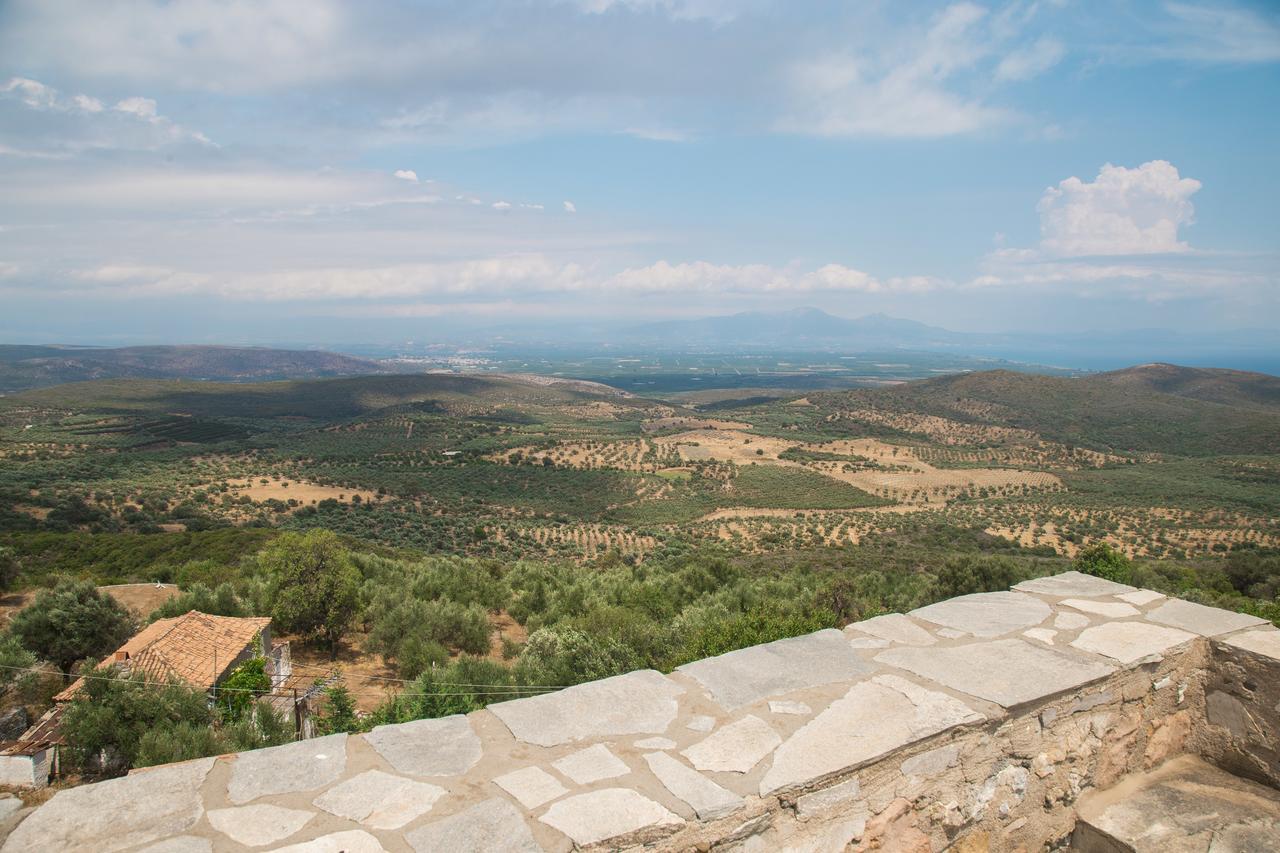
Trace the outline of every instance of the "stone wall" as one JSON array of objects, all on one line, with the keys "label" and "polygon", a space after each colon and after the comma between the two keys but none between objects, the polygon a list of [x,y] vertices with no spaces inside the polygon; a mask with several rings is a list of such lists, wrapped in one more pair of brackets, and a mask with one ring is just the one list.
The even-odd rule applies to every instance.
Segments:
[{"label": "stone wall", "polygon": [[122,779],[61,791],[13,830],[2,850],[189,851],[265,849],[371,851],[565,851],[578,848],[751,851],[892,850],[1030,851],[1063,843],[1074,825],[1077,797],[1183,752],[1195,752],[1255,777],[1275,781],[1280,633],[1256,618],[1196,605],[1074,573],[1022,583],[1012,591],[973,595],[688,664],[670,675],[645,670],[449,718],[380,727],[365,735],[336,735],[270,749],[140,771]]}]

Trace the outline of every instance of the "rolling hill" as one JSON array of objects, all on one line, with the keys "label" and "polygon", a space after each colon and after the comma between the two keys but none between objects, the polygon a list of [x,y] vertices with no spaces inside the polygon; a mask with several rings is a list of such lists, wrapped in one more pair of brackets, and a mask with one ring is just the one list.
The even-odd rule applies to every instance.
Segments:
[{"label": "rolling hill", "polygon": [[1121,388],[1159,392],[1203,401],[1250,408],[1280,409],[1280,378],[1270,374],[1223,369],[1186,367],[1164,363],[1151,363],[1093,376],[1090,381],[1100,383],[1109,383]]},{"label": "rolling hill", "polygon": [[376,362],[330,352],[286,350],[252,347],[197,346],[145,346],[117,348],[5,345],[0,347],[0,394],[67,383],[103,379],[192,379],[233,382],[312,378],[382,373],[387,370]]},{"label": "rolling hill", "polygon": [[[890,411],[922,413],[964,422],[1025,429],[1060,442],[1105,450],[1149,452],[1194,456],[1280,452],[1280,411],[1255,404],[1231,405],[1153,389],[1143,382],[1118,380],[1113,373],[1071,379],[998,370],[921,380],[896,387],[807,395],[813,404],[834,410],[851,406],[870,406]],[[1221,397],[1237,385],[1230,382],[1205,387]]]}]

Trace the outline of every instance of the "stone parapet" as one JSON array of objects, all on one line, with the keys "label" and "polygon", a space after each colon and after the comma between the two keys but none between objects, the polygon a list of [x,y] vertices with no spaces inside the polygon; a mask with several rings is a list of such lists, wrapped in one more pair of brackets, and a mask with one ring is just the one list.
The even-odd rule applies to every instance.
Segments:
[{"label": "stone parapet", "polygon": [[572,849],[749,850],[1031,850],[1069,837],[1079,796],[1184,753],[1199,754],[1227,769],[1275,786],[1279,774],[1280,632],[1259,620],[1071,572],[1018,584],[1012,591],[973,595],[691,663],[668,675],[642,670],[457,717],[381,727],[366,735],[337,735],[269,749],[135,772],[128,777],[59,792],[9,834],[2,850],[187,851],[270,849],[370,851],[564,851]]}]

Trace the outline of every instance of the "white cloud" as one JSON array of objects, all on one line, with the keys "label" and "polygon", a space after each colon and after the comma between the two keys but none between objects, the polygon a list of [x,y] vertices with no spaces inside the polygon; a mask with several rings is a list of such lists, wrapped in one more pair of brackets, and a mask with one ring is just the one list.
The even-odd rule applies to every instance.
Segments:
[{"label": "white cloud", "polygon": [[492,208],[499,211],[509,211],[512,207],[510,202],[500,200],[492,204]]},{"label": "white cloud", "polygon": [[113,107],[117,111],[130,114],[150,121],[157,118],[157,102],[153,99],[141,97],[130,97],[120,101]]},{"label": "white cloud", "polygon": [[837,292],[881,293],[893,291],[919,291],[936,289],[947,285],[942,280],[925,277],[878,279],[867,273],[838,264],[829,264],[811,271],[762,265],[719,265],[701,261],[675,264],[661,261],[648,266],[628,269],[609,277],[603,286],[607,290],[652,293],[678,292],[729,293],[792,293]]},{"label": "white cloud", "polygon": [[1165,27],[1167,36],[1145,52],[1163,58],[1190,60],[1198,62],[1235,64],[1280,62],[1280,21],[1259,11],[1225,4],[1203,5],[1169,2],[1163,7],[1172,20],[1171,26]]},{"label": "white cloud", "polygon": [[575,203],[571,201],[565,200],[563,203],[563,208],[566,213],[575,214],[577,210]]},{"label": "white cloud", "polygon": [[1105,255],[1131,255],[1184,252],[1190,247],[1178,239],[1179,227],[1192,223],[1194,210],[1190,197],[1202,187],[1200,181],[1181,177],[1175,167],[1167,161],[1155,160],[1133,169],[1105,164],[1093,182],[1086,182],[1072,176],[1045,190],[1037,208],[1041,217],[1042,248],[1049,253],[1062,256]]},{"label": "white cloud", "polygon": [[1065,55],[1066,49],[1059,40],[1049,37],[1042,37],[1032,44],[1014,51],[1001,60],[996,69],[995,80],[1014,82],[1028,80],[1041,74],[1058,64]]},{"label": "white cloud", "polygon": [[[19,150],[28,152],[26,156],[99,148],[115,148],[137,150],[152,149],[175,143],[192,141],[211,147],[217,147],[203,133],[186,129],[166,117],[159,115],[157,102],[153,99],[137,96],[121,99],[108,110],[100,99],[81,93],[66,98],[55,88],[29,78],[13,77],[0,88],[0,98],[15,98],[25,107],[36,112],[61,116],[64,123],[59,129],[56,137],[42,140],[43,149],[24,146]],[[7,127],[0,122],[0,139],[6,131],[24,138],[23,128]],[[8,147],[0,141],[0,150]]]},{"label": "white cloud", "polygon": [[980,99],[948,89],[946,83],[960,74],[972,72],[990,52],[989,37],[979,31],[987,11],[969,2],[952,4],[936,16],[924,32],[910,33],[894,48],[830,54],[793,65],[790,77],[794,109],[775,126],[781,131],[839,137],[876,136],[905,137],[934,137],[968,133],[1008,121],[1012,116],[1007,110],[987,105]]},{"label": "white cloud", "polygon": [[415,171],[402,169],[400,170],[396,170],[393,174],[394,177],[405,181],[416,183],[419,179]]}]

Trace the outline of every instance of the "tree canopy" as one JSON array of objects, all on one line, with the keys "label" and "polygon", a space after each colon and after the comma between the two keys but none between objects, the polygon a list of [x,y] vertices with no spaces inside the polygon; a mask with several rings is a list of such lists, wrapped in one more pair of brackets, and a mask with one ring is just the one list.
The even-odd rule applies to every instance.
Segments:
[{"label": "tree canopy", "polygon": [[335,657],[338,645],[357,612],[361,577],[350,556],[335,534],[318,528],[304,534],[286,533],[275,540],[259,556],[259,566],[270,580],[273,624],[281,630],[324,642]]},{"label": "tree canopy", "polygon": [[27,649],[41,658],[51,662],[68,673],[75,662],[89,658],[99,658],[119,647],[134,633],[136,626],[133,618],[125,608],[108,595],[103,595],[90,581],[64,581],[52,590],[41,591],[31,605],[15,614],[9,631]]}]

